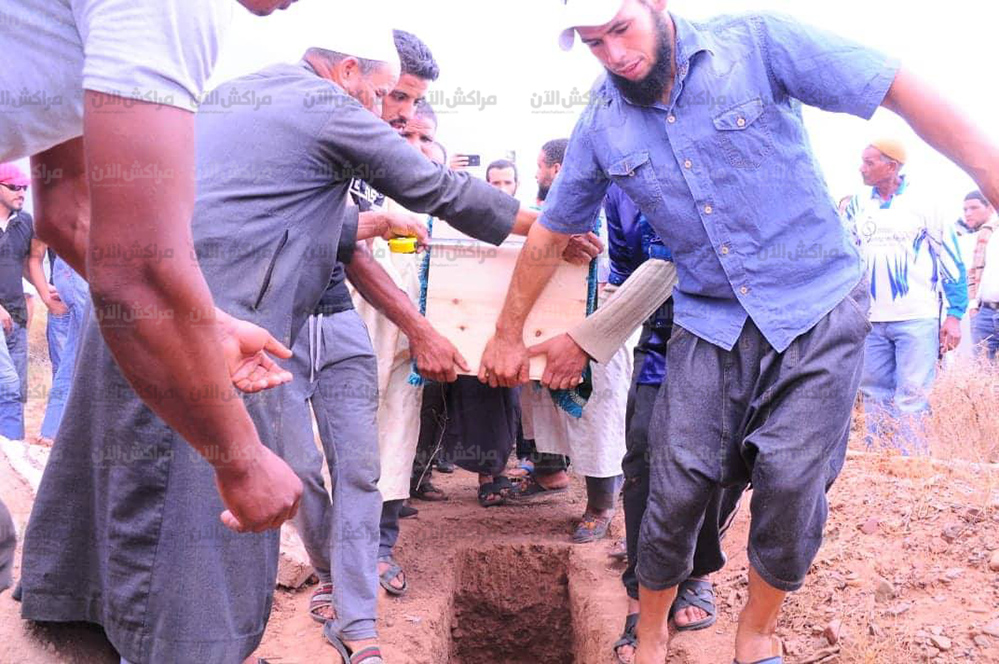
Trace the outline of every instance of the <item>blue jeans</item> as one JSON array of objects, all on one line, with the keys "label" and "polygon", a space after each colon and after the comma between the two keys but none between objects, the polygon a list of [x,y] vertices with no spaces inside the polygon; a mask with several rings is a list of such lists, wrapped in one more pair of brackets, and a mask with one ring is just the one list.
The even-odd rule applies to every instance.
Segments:
[{"label": "blue jeans", "polygon": [[20,440],[24,438],[24,404],[27,394],[27,336],[26,327],[14,321],[11,332],[4,331],[5,343],[0,344],[0,434],[10,439]]},{"label": "blue jeans", "polygon": [[65,345],[67,332],[70,322],[70,314],[56,315],[49,312],[47,318],[46,338],[53,379],[54,381],[63,353],[63,349]]},{"label": "blue jeans", "polygon": [[995,361],[999,347],[999,310],[983,307],[971,321],[971,329],[972,339],[976,347],[976,352],[986,354],[989,360]]},{"label": "blue jeans", "polygon": [[53,267],[53,282],[68,310],[64,344],[58,370],[54,377],[40,433],[43,437],[54,439],[58,429],[73,380],[76,352],[90,302],[88,285],[85,280],[81,277],[61,259],[57,259]]},{"label": "blue jeans", "polygon": [[905,454],[929,452],[923,431],[924,421],[930,410],[928,395],[935,377],[939,348],[939,322],[935,319],[917,319],[905,321],[873,323],[873,329],[867,338],[864,372],[861,388],[863,394],[868,446],[873,445],[876,440],[890,440],[894,430],[894,445]]}]

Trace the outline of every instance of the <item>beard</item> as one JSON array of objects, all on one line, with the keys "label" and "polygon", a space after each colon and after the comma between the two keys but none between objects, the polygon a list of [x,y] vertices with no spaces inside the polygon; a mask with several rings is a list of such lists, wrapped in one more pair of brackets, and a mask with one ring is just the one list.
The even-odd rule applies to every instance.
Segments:
[{"label": "beard", "polygon": [[538,184],[538,188],[537,199],[543,202],[545,201],[550,191],[551,187],[550,185],[548,186]]},{"label": "beard", "polygon": [[607,70],[609,76],[619,90],[627,99],[636,104],[646,106],[652,105],[661,99],[671,79],[672,48],[670,43],[668,26],[662,14],[652,11],[656,34],[655,59],[651,70],[645,77],[637,81],[632,81]]}]

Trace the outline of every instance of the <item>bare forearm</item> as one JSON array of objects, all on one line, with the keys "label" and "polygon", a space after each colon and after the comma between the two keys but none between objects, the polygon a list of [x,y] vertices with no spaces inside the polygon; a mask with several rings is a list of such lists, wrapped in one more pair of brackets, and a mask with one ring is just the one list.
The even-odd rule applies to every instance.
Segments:
[{"label": "bare forearm", "polygon": [[[123,172],[136,162],[170,175],[157,184],[151,181],[92,181],[90,189],[93,214],[88,247],[91,292],[103,335],[118,365],[141,398],[216,467],[240,465],[259,443],[252,421],[233,389],[222,354],[211,295],[194,256],[190,225],[194,196],[193,114],[141,103],[131,108],[128,116],[85,114],[88,172],[121,164]],[[116,249],[136,245],[156,248],[132,259]]]},{"label": "bare forearm", "polygon": [[39,238],[48,245],[79,274],[86,278],[86,256],[91,212],[83,139],[76,138],[54,147],[31,158],[32,174],[32,187],[35,217],[35,229]]},{"label": "bare forearm", "polygon": [[528,235],[531,228],[540,215],[540,212],[521,206],[515,218],[514,224],[511,233],[517,235]]},{"label": "bare forearm", "polygon": [[419,312],[406,293],[397,286],[390,276],[374,258],[363,243],[359,243],[352,260],[346,267],[347,276],[364,299],[377,309],[411,338],[423,332],[429,325],[424,317]]},{"label": "bare forearm", "polygon": [[571,236],[551,232],[540,225],[534,225],[531,229],[517,261],[507,296],[496,327],[496,336],[507,340],[521,339],[526,319],[543,289],[550,280],[561,260],[561,256]]},{"label": "bare forearm", "polygon": [[359,241],[379,237],[385,234],[388,228],[388,222],[386,217],[381,211],[373,211],[361,212],[358,216],[358,225],[356,237],[355,239]]},{"label": "bare forearm", "polygon": [[999,148],[967,115],[924,81],[905,69],[900,69],[883,105],[904,118],[921,138],[960,167],[974,179],[994,204],[999,204]]},{"label": "bare forearm", "polygon": [[48,283],[45,277],[42,261],[46,250],[46,246],[37,240],[32,240],[30,253],[25,265],[24,275],[34,287],[45,304],[49,306],[52,299]]}]

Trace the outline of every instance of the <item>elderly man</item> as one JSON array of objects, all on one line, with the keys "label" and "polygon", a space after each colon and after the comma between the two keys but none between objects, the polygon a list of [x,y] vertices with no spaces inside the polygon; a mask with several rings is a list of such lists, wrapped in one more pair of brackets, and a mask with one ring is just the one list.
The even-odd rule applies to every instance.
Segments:
[{"label": "elderly man", "polygon": [[[355,649],[360,639],[373,639],[378,585],[398,594],[405,590],[405,576],[393,558],[391,545],[386,547],[384,529],[393,527],[398,534],[398,509],[409,488],[408,478],[415,446],[418,406],[412,407],[412,423],[401,410],[404,403],[388,393],[400,390],[415,399],[419,390],[406,382],[411,370],[411,355],[426,375],[443,380],[454,378],[456,349],[434,330],[363,242],[355,248],[345,265],[339,263],[317,306],[310,312],[306,334],[298,335],[289,367],[294,376],[290,408],[298,412],[299,425],[285,455],[302,478],[305,489],[301,508],[295,522],[320,581],[310,600],[310,615],[319,623],[334,621],[326,633]],[[396,29],[393,37],[402,68],[398,84],[383,100],[381,118],[417,149],[432,144],[436,129],[434,114],[424,100],[425,89],[438,75],[438,67],[428,47],[413,34]],[[405,218],[386,210],[385,198],[361,179],[351,185],[352,200],[364,216],[380,216],[392,221]],[[315,453],[310,404],[312,408],[332,479],[332,504],[322,481],[322,461]],[[402,385],[390,384],[388,366],[397,363],[400,330],[405,332],[408,351],[399,363],[404,371]],[[355,308],[344,277],[352,283],[366,302]],[[378,343],[377,355],[369,331]],[[402,482],[392,481],[401,471]]]},{"label": "elderly man", "polygon": [[[670,379],[659,393],[651,426],[652,486],[640,538],[637,574],[640,584],[637,662],[662,664],[666,656],[666,615],[680,582],[690,574],[696,537],[710,499],[719,485],[739,488],[752,481],[749,594],[736,634],[736,662],[782,662],[775,626],[785,595],[801,586],[821,542],[827,507],[825,493],[844,463],[853,403],[861,377],[869,292],[857,252],[836,211],[806,137],[799,102],[869,118],[881,104],[900,113],[927,140],[979,178],[990,199],[999,197],[999,154],[980,131],[912,75],[881,54],[785,17],[760,14],[722,18],[698,26],[666,11],[666,0],[628,0],[612,3],[594,0],[566,3],[560,41],[568,49],[577,35],[609,72],[591,91],[591,102],[578,123],[540,223],[531,230],[494,336],[484,354],[479,378],[492,384],[514,385],[527,377],[523,320],[555,268],[548,256],[594,220],[607,187],[614,181],[633,199],[672,251],[680,281],[674,296],[674,328],[666,356]],[[794,260],[773,257],[800,243],[804,251]]]},{"label": "elderly man", "polygon": [[[872,303],[870,317],[873,328],[866,341],[862,387],[869,444],[882,441],[909,453],[927,451],[922,419],[929,413],[928,395],[934,379],[938,357],[958,346],[961,338],[961,321],[968,304],[967,277],[956,232],[930,194],[900,171],[908,158],[903,143],[885,137],[864,148],[860,173],[868,189],[853,198],[845,211],[846,223],[853,228],[866,263]],[[940,296],[941,284],[947,300],[945,321],[940,324]]]},{"label": "elderly man", "polygon": [[[421,232],[418,224],[386,224],[383,216],[362,216],[345,204],[351,181],[358,175],[417,210],[437,214],[497,244],[513,229],[524,233],[536,216],[485,184],[438,167],[413,150],[380,118],[381,100],[395,88],[400,72],[392,32],[358,9],[327,6],[327,11],[304,25],[302,38],[313,45],[298,64],[277,65],[222,85],[219,97],[254,95],[271,103],[239,106],[197,117],[197,201],[193,219],[194,247],[219,307],[264,328],[286,346],[293,344],[329,283],[336,259],[348,259],[356,239]],[[183,436],[144,406],[115,364],[94,323],[89,325],[79,352],[77,384],[92,388],[74,390],[33,510],[24,545],[23,616],[33,620],[99,622],[122,656],[134,662],[237,662],[248,656],[261,640],[271,604],[280,538],[276,529],[254,534],[224,508],[210,464],[187,452]],[[269,454],[280,454],[303,421],[300,410],[288,408],[291,392],[283,388],[252,395],[244,400]],[[327,624],[327,632],[346,662],[380,664],[372,622],[353,625]],[[241,459],[244,482],[256,472],[255,457]],[[375,493],[376,466],[360,490]],[[195,397],[237,400],[232,391]],[[153,309],[145,314],[159,319],[173,314]],[[340,531],[333,537],[370,536]],[[377,502],[368,511],[377,524]],[[351,573],[375,575],[373,567]],[[281,518],[254,529],[277,526]]]}]

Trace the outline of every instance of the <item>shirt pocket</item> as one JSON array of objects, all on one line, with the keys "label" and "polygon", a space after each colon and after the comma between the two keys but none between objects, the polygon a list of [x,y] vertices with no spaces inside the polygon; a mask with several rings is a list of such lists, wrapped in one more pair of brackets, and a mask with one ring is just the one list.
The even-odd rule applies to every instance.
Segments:
[{"label": "shirt pocket", "polygon": [[650,153],[646,151],[636,151],[608,166],[607,171],[608,175],[640,208],[647,215],[659,208],[663,200],[662,190],[651,161]]},{"label": "shirt pocket", "polygon": [[743,169],[758,169],[774,151],[774,143],[772,133],[766,117],[767,106],[759,96],[740,103],[716,115],[713,120],[715,130],[715,140],[721,152],[732,167]]},{"label": "shirt pocket", "polygon": [[275,246],[256,297],[254,301],[253,310],[259,310],[261,304],[270,286],[277,261],[288,241],[289,237],[289,230],[285,229]]}]

